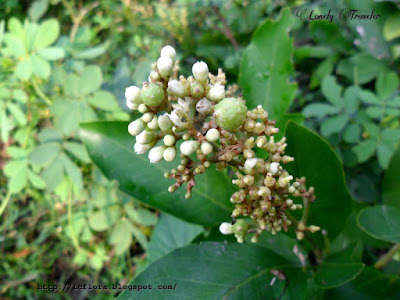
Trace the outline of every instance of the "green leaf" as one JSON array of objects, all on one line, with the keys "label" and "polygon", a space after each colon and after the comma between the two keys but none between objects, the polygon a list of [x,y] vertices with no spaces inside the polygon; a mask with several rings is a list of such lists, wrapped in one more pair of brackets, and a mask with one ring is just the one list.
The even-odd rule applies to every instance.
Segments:
[{"label": "green leaf", "polygon": [[354,280],[346,284],[334,289],[327,290],[324,299],[331,300],[335,300],[339,299],[344,300],[350,300],[361,299],[370,300],[383,299],[387,300],[400,298],[400,276],[397,275],[385,274],[379,270],[373,267],[365,267],[359,276]]},{"label": "green leaf", "polygon": [[292,14],[289,9],[284,9],[280,18],[276,21],[267,20],[259,27],[253,35],[251,43],[244,52],[240,67],[239,78],[239,84],[243,89],[243,95],[247,102],[249,108],[253,108],[260,104],[268,111],[271,118],[278,120],[287,112],[294,98],[297,87],[296,83],[290,83],[290,78],[294,75],[294,71],[292,62],[293,48],[292,38],[289,37],[288,33],[293,22]]},{"label": "green leaf", "polygon": [[81,81],[80,77],[74,74],[68,74],[65,79],[64,84],[64,91],[67,96],[73,97],[77,97],[81,94],[79,93],[80,79]]},{"label": "green leaf", "polygon": [[88,98],[89,103],[93,106],[104,110],[111,111],[119,110],[119,107],[114,96],[114,95],[107,91],[101,90],[96,92],[95,92],[93,96]]},{"label": "green leaf", "polygon": [[142,231],[135,226],[131,226],[131,232],[132,232],[134,236],[137,241],[146,252],[148,248],[148,241],[146,237]]},{"label": "green leaf", "polygon": [[34,164],[43,165],[51,161],[56,157],[60,150],[60,144],[56,143],[45,143],[47,144],[42,144],[37,147],[33,150],[29,156],[29,161]]},{"label": "green leaf", "polygon": [[26,119],[25,114],[18,105],[15,104],[11,102],[6,106],[15,119],[20,126],[23,126],[27,124],[27,120]]},{"label": "green leaf", "polygon": [[15,58],[19,58],[24,57],[27,53],[26,46],[22,38],[14,34],[6,33],[4,36],[4,40],[7,46],[11,51],[11,53]]},{"label": "green leaf", "polygon": [[[287,147],[286,153],[296,159],[293,162],[284,166],[295,178],[306,177],[306,185],[309,187],[313,186],[315,190],[316,201],[310,205],[309,223],[319,226],[327,231],[330,238],[333,238],[339,234],[344,227],[346,219],[350,215],[351,211],[352,200],[345,183],[343,169],[339,159],[327,142],[317,135],[304,127],[293,122],[289,122],[286,127]],[[318,173],[316,170],[322,170]],[[323,176],[321,174],[323,168]],[[333,218],[329,216],[336,216]]]},{"label": "green leaf", "polygon": [[127,219],[122,219],[115,225],[111,232],[109,242],[115,246],[115,253],[116,255],[120,255],[124,253],[130,246],[132,243],[132,234],[130,234],[132,225]]},{"label": "green leaf", "polygon": [[320,265],[316,274],[316,281],[321,287],[326,289],[335,287],[340,286],[354,279],[363,271],[364,265],[361,261],[362,251],[362,243],[357,243],[359,244],[351,245],[344,249],[332,254],[327,256],[321,265]]},{"label": "green leaf", "polygon": [[211,168],[207,170],[207,173],[196,177],[196,186],[193,190],[193,197],[189,200],[184,199],[185,189],[179,189],[172,194],[167,191],[168,187],[174,183],[170,180],[163,178],[163,174],[173,168],[174,163],[161,162],[156,164],[150,164],[146,155],[136,155],[133,150],[134,141],[127,131],[128,122],[95,122],[81,125],[81,137],[93,162],[97,165],[107,178],[119,181],[119,188],[128,194],[154,207],[190,222],[211,226],[224,221],[229,220],[233,205],[229,201],[230,195],[235,191],[228,176]]},{"label": "green leaf", "polygon": [[339,108],[343,107],[343,100],[341,96],[342,90],[343,89],[338,83],[337,85],[336,78],[333,76],[329,75],[323,78],[321,85],[321,90],[324,95],[330,103]]},{"label": "green leaf", "polygon": [[33,47],[38,50],[49,46],[56,41],[59,35],[60,30],[58,21],[55,19],[49,19],[43,22],[42,22],[35,37]]},{"label": "green leaf", "polygon": [[53,61],[61,59],[63,59],[65,55],[65,52],[63,48],[55,47],[49,47],[47,48],[42,49],[37,53],[39,53],[41,57],[49,61]]},{"label": "green leaf", "polygon": [[[146,285],[150,284],[155,288],[140,291],[140,293],[133,293],[125,290],[118,298],[119,300],[132,299],[165,299],[166,295],[171,299],[186,299],[190,290],[190,299],[274,299],[273,288],[269,283],[275,275],[270,274],[272,269],[280,269],[287,266],[288,262],[277,254],[265,248],[246,244],[228,244],[207,242],[199,245],[191,245],[176,250],[152,264],[135,279],[129,285]],[[173,285],[169,291],[155,289],[159,285]],[[289,286],[292,287],[296,282],[289,277]]]},{"label": "green leaf", "polygon": [[70,153],[76,158],[80,160],[81,162],[86,163],[90,163],[90,158],[87,152],[85,147],[82,144],[73,142],[67,142],[63,144],[63,148]]},{"label": "green leaf", "polygon": [[4,143],[8,142],[10,129],[10,124],[6,114],[5,110],[0,110],[0,120],[1,128],[0,126],[1,135],[1,139],[3,143]]},{"label": "green leaf", "polygon": [[25,37],[25,32],[21,23],[16,17],[12,17],[8,20],[7,27],[9,32],[17,36],[22,39]]},{"label": "green leaf", "polygon": [[349,121],[349,117],[346,115],[339,115],[337,116],[331,117],[323,122],[321,125],[320,130],[322,135],[326,137],[328,137],[333,134],[341,132]]},{"label": "green leaf", "polygon": [[79,190],[83,190],[83,184],[82,173],[80,169],[67,155],[63,154],[62,153],[61,157],[64,167],[66,174],[68,174],[72,181]]},{"label": "green leaf", "polygon": [[329,104],[323,103],[313,103],[308,105],[303,109],[302,113],[307,117],[317,117],[322,118],[328,115],[335,114],[339,112],[339,110],[335,107]]},{"label": "green leaf", "polygon": [[349,124],[345,129],[343,135],[343,140],[348,143],[355,143],[359,141],[361,133],[361,129],[360,125],[356,124]]},{"label": "green leaf", "polygon": [[373,207],[369,207],[361,211],[359,215],[357,221],[360,228],[370,235],[377,239],[395,243],[400,243],[400,208],[386,205],[380,205]]},{"label": "green leaf", "polygon": [[360,91],[360,88],[356,86],[351,86],[347,88],[346,89],[344,93],[344,109],[347,114],[350,115],[354,113],[358,110],[360,103],[359,95]]},{"label": "green leaf", "polygon": [[371,138],[361,142],[351,149],[353,150],[353,151],[356,155],[359,163],[365,162],[366,161],[374,154],[377,147],[377,141]]},{"label": "green leaf", "polygon": [[39,55],[32,55],[31,58],[32,63],[33,73],[34,74],[40,78],[45,79],[47,79],[50,75],[51,71],[51,67],[49,63]]},{"label": "green leaf", "polygon": [[359,93],[359,96],[361,100],[365,103],[370,104],[381,105],[381,101],[375,96],[375,94],[369,91],[365,90],[361,90]]},{"label": "green leaf", "polygon": [[104,44],[90,48],[86,49],[79,53],[74,55],[76,59],[90,59],[95,58],[103,54],[104,54],[108,47],[108,45],[109,44],[105,43]]},{"label": "green leaf", "polygon": [[394,72],[386,72],[388,73],[383,73],[379,74],[379,75],[376,82],[376,90],[377,94],[380,99],[385,99],[391,96],[397,89],[399,85],[399,80],[396,73]]},{"label": "green leaf", "polygon": [[47,189],[51,191],[55,189],[62,181],[64,177],[64,168],[60,156],[57,156],[52,162],[51,164],[46,167],[43,171],[41,176],[42,178],[46,183]]},{"label": "green leaf", "polygon": [[48,0],[35,0],[30,6],[28,12],[28,14],[31,20],[36,21],[38,21],[46,12],[48,8]]},{"label": "green leaf", "polygon": [[[27,162],[28,161],[25,160],[21,161],[16,161],[18,162],[18,166],[17,168],[13,168],[11,177],[9,178],[8,185],[8,189],[11,193],[15,194],[19,193],[26,185],[27,183],[28,171],[28,167]],[[8,168],[12,165],[8,164]],[[7,172],[8,174],[11,172]]]},{"label": "green leaf", "polygon": [[27,58],[18,62],[15,71],[15,75],[21,80],[28,80],[31,78],[33,70],[31,58]]},{"label": "green leaf", "polygon": [[140,208],[135,209],[130,206],[127,206],[126,209],[127,214],[128,214],[130,219],[135,223],[146,226],[152,226],[156,224],[158,220],[154,212],[152,212],[148,209]]},{"label": "green leaf", "polygon": [[120,216],[120,210],[118,206],[114,206],[110,207],[107,207],[109,208],[99,210],[90,214],[88,219],[90,227],[95,231],[104,231],[110,228],[114,225]]},{"label": "green leaf", "polygon": [[80,95],[86,95],[94,92],[98,90],[100,87],[102,83],[102,74],[101,70],[98,66],[92,65],[85,67],[85,68],[80,76],[79,89]]},{"label": "green leaf", "polygon": [[399,207],[400,209],[400,186],[399,182],[400,174],[400,147],[398,147],[396,151],[392,156],[388,167],[385,173],[382,188],[382,195],[384,204]]},{"label": "green leaf", "polygon": [[365,111],[366,114],[370,117],[374,119],[376,118],[380,118],[382,115],[382,107],[368,107]]},{"label": "green leaf", "polygon": [[383,31],[384,36],[385,40],[389,41],[394,39],[400,36],[400,13],[395,13],[397,14],[391,14],[386,20],[384,24]]},{"label": "green leaf", "polygon": [[46,186],[46,184],[44,180],[39,176],[30,170],[28,170],[28,176],[29,180],[35,188],[42,189],[44,189]]},{"label": "green leaf", "polygon": [[168,214],[161,214],[159,221],[152,234],[148,250],[148,259],[150,263],[164,256],[174,250],[178,248],[186,246],[192,242],[194,238],[200,234],[204,230],[201,226],[192,224],[181,220],[172,216]]}]

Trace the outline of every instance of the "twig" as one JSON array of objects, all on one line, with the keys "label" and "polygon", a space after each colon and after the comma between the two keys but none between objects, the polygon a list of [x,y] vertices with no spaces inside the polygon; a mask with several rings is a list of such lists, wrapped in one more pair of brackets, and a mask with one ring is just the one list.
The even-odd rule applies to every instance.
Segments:
[{"label": "twig", "polygon": [[97,1],[96,1],[94,2],[86,8],[82,8],[79,13],[78,16],[74,17],[76,16],[71,15],[71,17],[73,20],[73,26],[71,30],[70,37],[70,39],[71,43],[74,39],[80,24],[87,13],[95,8],[101,4]]},{"label": "twig", "polygon": [[11,197],[11,193],[9,190],[5,198],[2,202],[0,208],[0,218],[1,216],[5,210],[5,208],[6,208]]},{"label": "twig", "polygon": [[224,30],[222,31],[221,32],[229,39],[233,46],[234,46],[235,50],[239,50],[240,47],[231,30],[224,17],[220,12],[219,8],[216,6],[212,6],[212,8],[214,12],[223,25],[224,26]]},{"label": "twig", "polygon": [[383,268],[386,264],[390,262],[394,254],[398,251],[400,251],[400,243],[397,243],[385,254],[376,262],[374,266],[379,269]]}]

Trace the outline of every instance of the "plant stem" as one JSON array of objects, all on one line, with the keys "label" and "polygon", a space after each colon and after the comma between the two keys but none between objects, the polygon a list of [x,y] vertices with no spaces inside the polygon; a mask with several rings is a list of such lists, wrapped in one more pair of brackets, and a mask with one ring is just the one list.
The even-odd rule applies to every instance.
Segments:
[{"label": "plant stem", "polygon": [[376,262],[374,266],[379,269],[383,268],[386,264],[390,262],[394,254],[398,251],[400,251],[400,243],[397,243],[385,254]]},{"label": "plant stem", "polygon": [[47,97],[44,92],[43,92],[34,78],[33,77],[31,81],[36,92],[46,103],[46,104],[50,106],[52,103],[50,99],[50,98]]},{"label": "plant stem", "polygon": [[307,223],[310,207],[310,199],[306,197],[303,197],[303,202],[304,206],[302,218],[300,222],[304,224],[305,226]]},{"label": "plant stem", "polygon": [[79,251],[81,250],[75,231],[74,227],[72,223],[72,191],[70,191],[68,199],[68,224],[70,229],[72,241],[77,251]]},{"label": "plant stem", "polygon": [[11,193],[12,192],[8,191],[6,196],[4,200],[2,202],[0,208],[0,218],[5,210],[6,206],[7,206],[9,201],[11,197]]}]

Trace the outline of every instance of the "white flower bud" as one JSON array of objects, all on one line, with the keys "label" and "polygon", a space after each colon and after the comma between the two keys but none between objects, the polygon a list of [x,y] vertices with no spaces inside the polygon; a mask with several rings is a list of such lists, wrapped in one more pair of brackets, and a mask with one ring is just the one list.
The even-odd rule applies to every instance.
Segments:
[{"label": "white flower bud", "polygon": [[163,141],[166,146],[171,146],[175,144],[175,137],[172,135],[166,135],[165,137],[164,135]]},{"label": "white flower bud", "polygon": [[149,82],[154,81],[159,81],[161,78],[160,74],[158,72],[152,71],[149,76],[148,79]]},{"label": "white flower bud", "polygon": [[171,59],[173,61],[175,61],[176,57],[176,52],[174,48],[172,46],[168,45],[161,49],[160,56],[163,57],[167,57]]},{"label": "white flower bud", "polygon": [[128,131],[132,136],[136,136],[142,132],[145,128],[146,126],[145,122],[141,119],[140,118],[136,120],[131,122],[128,126]]},{"label": "white flower bud", "polygon": [[205,137],[206,137],[207,141],[212,142],[214,142],[218,140],[220,136],[220,134],[218,130],[214,128],[212,128],[208,130]]},{"label": "white flower bud", "polygon": [[184,155],[188,156],[195,152],[199,147],[200,143],[198,141],[188,140],[190,141],[185,141],[181,144],[180,149],[181,153]]},{"label": "white flower bud", "polygon": [[212,145],[208,142],[202,142],[200,147],[201,151],[204,155],[206,155],[210,154],[213,150],[213,149]]},{"label": "white flower bud", "polygon": [[147,112],[148,112],[148,107],[143,103],[139,105],[137,109],[138,109],[139,112],[143,114]]},{"label": "white flower bud", "polygon": [[158,125],[160,129],[164,132],[166,132],[170,131],[172,127],[172,123],[168,115],[166,114],[163,115],[158,117]]},{"label": "white flower bud", "polygon": [[152,143],[147,144],[143,144],[136,142],[134,146],[134,150],[136,154],[143,154],[153,147],[154,144]]},{"label": "white flower bud", "polygon": [[231,224],[227,222],[224,222],[220,224],[219,229],[220,232],[225,235],[233,234],[232,224],[231,226]]},{"label": "white flower bud", "polygon": [[127,101],[126,104],[130,111],[131,110],[137,110],[141,104],[139,105],[136,103],[132,103]]},{"label": "white flower bud", "polygon": [[278,170],[279,172],[278,166],[279,168],[279,163],[275,162],[272,162],[269,167],[269,172],[273,175],[277,174]]},{"label": "white flower bud", "polygon": [[156,163],[162,160],[163,159],[163,155],[165,150],[165,146],[157,146],[159,147],[155,147],[150,150],[148,157],[151,163]]},{"label": "white flower bud", "polygon": [[199,114],[203,115],[207,115],[211,113],[212,109],[212,105],[210,101],[208,99],[204,98],[200,100],[199,100],[196,105],[196,109]]},{"label": "white flower bud", "polygon": [[149,121],[147,125],[150,129],[154,130],[158,130],[159,129],[158,122],[158,117],[156,116],[154,116],[152,120],[150,122]]},{"label": "white flower bud", "polygon": [[193,65],[192,70],[192,72],[196,80],[204,83],[208,79],[208,75],[209,71],[207,64],[205,62],[201,61],[202,62],[197,62]]},{"label": "white flower bud", "polygon": [[155,140],[156,138],[156,134],[154,132],[150,132],[150,131],[145,130],[140,133],[140,134],[136,136],[136,142],[142,144],[147,144]]},{"label": "white flower bud", "polygon": [[256,159],[258,158],[250,158],[246,160],[244,166],[246,172],[251,173],[253,169],[256,165],[258,160]]},{"label": "white flower bud", "polygon": [[169,116],[172,122],[178,127],[183,127],[188,124],[187,123],[189,119],[189,117],[185,111],[181,108],[178,107],[173,110]]},{"label": "white flower bud", "polygon": [[141,103],[140,90],[138,87],[134,86],[131,86],[125,89],[125,94],[126,102],[139,104]]},{"label": "white flower bud", "polygon": [[210,100],[213,101],[218,101],[222,100],[225,96],[225,88],[224,86],[220,84],[216,84],[210,89],[207,95]]},{"label": "white flower bud", "polygon": [[169,147],[165,149],[163,156],[165,160],[165,161],[170,162],[174,160],[176,156],[176,148],[174,147]]},{"label": "white flower bud", "polygon": [[168,77],[171,75],[173,67],[173,61],[168,57],[167,57],[163,56],[165,57],[160,57],[157,61],[157,67],[159,72],[162,77]]},{"label": "white flower bud", "polygon": [[154,114],[149,112],[146,113],[141,117],[144,122],[148,123],[152,121],[154,116]]},{"label": "white flower bud", "polygon": [[182,84],[182,83],[177,80],[170,80],[168,83],[168,88],[167,90],[168,94],[173,95],[179,97],[184,97],[186,94],[186,92]]}]

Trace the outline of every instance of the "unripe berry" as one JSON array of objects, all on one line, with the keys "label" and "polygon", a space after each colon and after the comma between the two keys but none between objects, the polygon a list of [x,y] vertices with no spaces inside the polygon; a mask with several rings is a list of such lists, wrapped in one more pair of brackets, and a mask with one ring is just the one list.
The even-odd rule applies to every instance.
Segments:
[{"label": "unripe berry", "polygon": [[212,128],[208,130],[205,137],[206,137],[207,141],[211,142],[215,142],[216,141],[220,138],[220,134],[218,130],[214,128]]},{"label": "unripe berry", "polygon": [[195,63],[192,68],[192,72],[196,80],[202,83],[206,82],[208,78],[209,69],[206,63],[202,61]]},{"label": "unripe berry", "polygon": [[233,233],[232,225],[230,223],[224,222],[220,224],[219,229],[220,232],[225,235],[228,235]]},{"label": "unripe berry", "polygon": [[212,145],[208,142],[202,142],[200,147],[201,151],[204,155],[206,155],[210,154],[213,150],[213,149]]},{"label": "unripe berry", "polygon": [[172,127],[172,123],[170,119],[167,115],[166,116],[165,114],[158,117],[158,125],[160,129],[164,132],[166,132],[170,131]]},{"label": "unripe berry", "polygon": [[168,45],[161,49],[160,56],[163,57],[167,57],[171,59],[173,61],[175,61],[176,57],[176,52],[174,48],[172,46]]},{"label": "unripe berry", "polygon": [[197,99],[203,97],[204,93],[204,89],[202,85],[198,83],[192,83],[190,87],[190,93],[192,97]]},{"label": "unripe berry", "polygon": [[146,123],[141,119],[140,118],[132,122],[128,125],[128,131],[131,135],[136,136],[142,132],[145,128],[146,127]]},{"label": "unripe berry", "polygon": [[164,157],[165,161],[170,162],[174,160],[176,156],[176,151],[175,147],[169,147],[167,148],[166,148],[163,154],[163,159]]},{"label": "unripe berry", "polygon": [[141,93],[143,103],[147,105],[147,106],[154,107],[158,106],[163,102],[164,98],[164,90],[156,84],[154,83],[150,83],[143,86]]},{"label": "unripe berry", "polygon": [[125,94],[126,102],[139,104],[141,103],[141,99],[140,94],[141,92],[139,88],[135,86],[131,86],[125,89]]},{"label": "unripe berry", "polygon": [[163,159],[163,155],[165,150],[165,146],[157,146],[159,147],[155,147],[150,150],[148,157],[151,163],[155,163],[160,161]]},{"label": "unripe berry", "polygon": [[235,131],[242,125],[246,118],[247,109],[245,105],[239,100],[235,98],[225,98],[215,106],[215,116],[217,124],[224,129],[230,131]]},{"label": "unripe berry", "polygon": [[246,221],[242,219],[239,219],[232,227],[233,234],[234,233],[238,235],[243,236],[246,234],[246,233],[248,229],[248,225]]},{"label": "unripe berry", "polygon": [[169,57],[163,56],[157,60],[157,68],[161,76],[165,78],[169,77],[172,73],[173,65],[173,61]]},{"label": "unripe berry", "polygon": [[197,141],[189,140],[183,142],[180,147],[180,150],[182,154],[188,156],[195,152],[199,147],[200,143]]},{"label": "unripe berry", "polygon": [[224,86],[220,84],[216,84],[211,88],[207,94],[208,99],[209,99],[212,101],[218,101],[222,100],[225,96],[225,90]]},{"label": "unripe berry", "polygon": [[175,144],[175,137],[172,135],[166,135],[165,137],[164,135],[163,141],[166,146],[171,146]]}]

